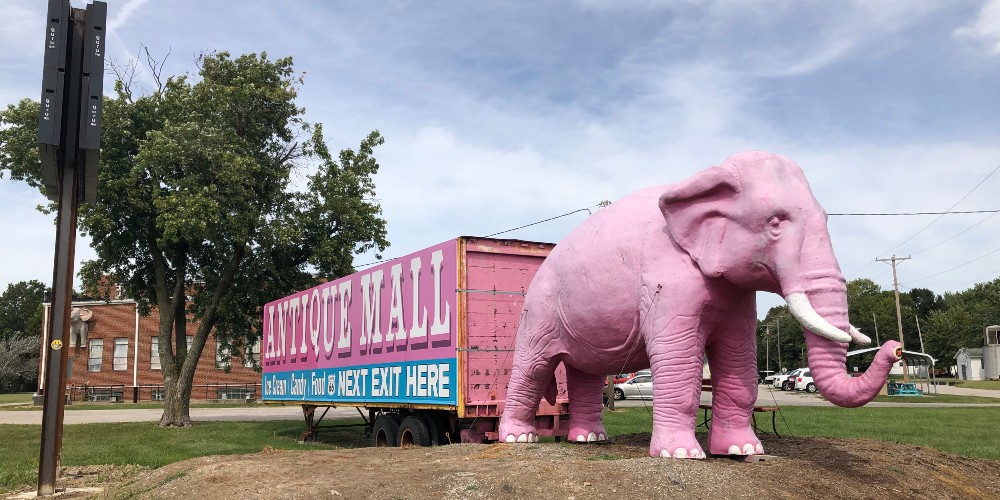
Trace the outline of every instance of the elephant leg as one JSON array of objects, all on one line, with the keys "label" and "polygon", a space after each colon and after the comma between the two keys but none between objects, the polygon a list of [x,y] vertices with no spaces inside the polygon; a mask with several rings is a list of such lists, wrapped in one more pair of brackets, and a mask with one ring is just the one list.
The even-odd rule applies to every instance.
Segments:
[{"label": "elephant leg", "polygon": [[703,338],[699,331],[699,319],[692,316],[674,316],[664,327],[651,330],[646,335],[646,345],[651,367],[653,386],[653,429],[649,452],[654,457],[694,458],[699,459],[705,458],[704,451],[695,437],[696,418],[700,402],[701,381],[703,361]]},{"label": "elephant leg", "polygon": [[602,441],[607,440],[607,433],[602,422],[603,400],[604,376],[588,374],[567,366],[567,380],[570,410],[570,418],[568,424],[568,435],[567,439],[571,442],[580,442],[584,443]]},{"label": "elephant leg", "polygon": [[498,433],[500,441],[509,442],[537,442],[538,438],[535,422],[535,418],[543,393],[554,380],[554,372],[561,356],[559,337],[560,329],[549,323],[535,319],[538,315],[531,316],[527,308],[522,315],[515,347],[515,357],[507,390],[505,407],[499,424]]},{"label": "elephant leg", "polygon": [[752,308],[749,316],[737,314],[737,318],[729,320],[714,332],[708,343],[707,350],[711,371],[713,389],[712,420],[708,438],[709,453],[723,455],[746,455],[763,454],[763,447],[753,431],[751,421],[753,408],[757,397],[756,347],[754,326],[752,318],[754,312]]}]

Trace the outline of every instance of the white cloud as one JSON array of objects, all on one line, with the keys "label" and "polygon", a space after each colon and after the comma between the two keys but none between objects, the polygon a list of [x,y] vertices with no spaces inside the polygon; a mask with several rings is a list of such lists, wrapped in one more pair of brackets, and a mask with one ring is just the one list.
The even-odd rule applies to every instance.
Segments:
[{"label": "white cloud", "polygon": [[981,43],[986,47],[988,52],[993,55],[1000,55],[1000,0],[989,0],[985,2],[975,18],[965,25],[955,30],[954,32],[955,36],[971,38]]},{"label": "white cloud", "polygon": [[[520,5],[490,4],[363,6],[321,2],[253,3],[234,11],[235,2],[209,2],[191,19],[192,2],[139,2],[111,4],[115,35],[108,49],[128,61],[142,42],[160,54],[172,49],[170,75],[195,69],[188,55],[215,49],[237,54],[265,49],[273,56],[293,55],[298,69],[309,72],[299,100],[311,121],[324,122],[331,148],[352,147],[370,130],[379,128],[387,142],[374,153],[382,167],[376,182],[393,246],[385,256],[400,255],[463,234],[484,235],[563,214],[649,186],[678,181],[741,150],[764,149],[788,155],[802,165],[819,201],[831,212],[944,210],[1000,162],[997,116],[981,110],[997,108],[997,74],[987,69],[969,74],[948,66],[956,54],[951,27],[968,22],[964,8],[941,2],[654,2],[594,2]],[[850,274],[926,225],[930,218],[831,218],[830,229],[842,268]],[[902,282],[939,272],[1000,246],[998,216],[941,246],[916,255],[901,268]],[[4,267],[8,273],[32,267],[44,281],[51,272],[51,242],[24,241],[27,252],[7,247],[0,256],[26,265]],[[977,216],[948,216],[896,252],[916,252],[955,234],[981,219]],[[24,233],[20,220],[35,221],[41,236],[53,237],[52,221],[15,210],[16,200],[0,190],[0,229],[10,234]],[[587,216],[582,212],[504,235],[529,240],[558,241]],[[944,293],[1000,267],[1000,259],[913,284]],[[0,86],[19,85],[33,92],[41,69],[37,54],[21,57],[30,70],[10,74]],[[996,209],[999,173],[958,208]],[[857,274],[887,284],[884,265],[872,264]],[[34,9],[29,0],[2,1],[0,8]],[[915,63],[934,77],[910,81]],[[0,104],[25,95],[0,88]],[[963,29],[968,37],[983,31],[976,20]],[[956,131],[956,123],[979,135]],[[267,19],[266,32],[254,22]]]}]

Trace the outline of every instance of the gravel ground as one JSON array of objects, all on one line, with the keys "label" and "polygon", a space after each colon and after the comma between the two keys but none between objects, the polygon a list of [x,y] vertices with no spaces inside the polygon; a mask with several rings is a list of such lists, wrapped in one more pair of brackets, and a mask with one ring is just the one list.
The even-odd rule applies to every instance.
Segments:
[{"label": "gravel ground", "polygon": [[649,434],[624,435],[605,445],[577,445],[552,443],[513,445],[454,445],[431,448],[387,449],[366,448],[313,451],[266,451],[251,455],[201,457],[152,470],[103,466],[67,470],[60,486],[102,488],[103,492],[82,492],[68,497],[124,498],[247,499],[377,498],[420,499],[433,498],[466,499],[520,498],[557,499],[637,499],[674,497],[716,499],[749,498],[991,498],[1000,498],[1000,462],[966,458],[922,447],[872,441],[765,436],[763,442],[770,455],[760,462],[750,463],[727,457],[712,457],[706,460],[653,459],[646,456]]}]

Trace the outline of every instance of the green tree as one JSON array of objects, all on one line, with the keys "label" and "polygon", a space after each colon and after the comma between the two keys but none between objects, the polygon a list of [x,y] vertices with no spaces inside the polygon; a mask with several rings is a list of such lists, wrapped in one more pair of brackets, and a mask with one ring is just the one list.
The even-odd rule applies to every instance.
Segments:
[{"label": "green tree", "polygon": [[939,295],[935,295],[931,290],[923,288],[914,288],[907,293],[911,298],[917,313],[921,321],[928,319],[932,312],[943,308],[943,298]]},{"label": "green tree", "polygon": [[17,392],[36,388],[39,365],[40,337],[36,336],[23,336],[0,339],[0,393],[11,392]]},{"label": "green tree", "polygon": [[[372,178],[379,166],[372,153],[384,141],[376,130],[369,134],[355,151],[345,148],[334,158],[325,143],[321,126],[307,123],[295,101],[302,78],[294,73],[291,58],[269,60],[266,54],[249,54],[234,58],[222,51],[201,56],[198,74],[166,78],[150,95],[134,96],[129,81],[120,78],[115,87],[117,98],[105,98],[100,181],[97,202],[81,208],[80,228],[91,235],[97,258],[81,266],[85,287],[94,291],[101,276],[110,276],[147,313],[153,306],[159,311],[159,352],[166,393],[161,426],[189,426],[189,400],[197,362],[212,332],[238,356],[260,339],[262,304],[303,288],[353,272],[354,254],[389,246]],[[28,148],[25,130],[37,126],[37,115],[23,111],[38,104],[24,101],[0,114],[0,146]],[[0,166],[37,186],[38,156],[14,150],[0,155]],[[198,320],[190,348],[186,344],[190,320]],[[30,169],[14,162],[33,162]]]},{"label": "green tree", "polygon": [[798,368],[802,366],[805,343],[802,327],[791,315],[786,305],[771,307],[764,320],[758,322],[757,331],[758,345],[757,349],[759,369],[777,372]]},{"label": "green tree", "polygon": [[894,291],[890,290],[882,290],[880,286],[870,279],[863,278],[848,282],[848,302],[850,323],[873,340],[873,345],[877,339],[880,343],[899,339],[899,325],[901,320],[906,350],[920,351],[920,342],[916,320],[918,313],[913,295],[900,294],[900,316],[897,320]]},{"label": "green tree", "polygon": [[42,307],[47,289],[43,283],[34,280],[11,283],[0,297],[0,392],[19,391],[37,387],[37,377],[39,365],[39,345],[41,337],[43,316]]},{"label": "green tree", "polygon": [[1000,279],[987,283],[982,283],[962,292],[947,294],[943,297],[941,307],[932,311],[927,321],[922,326],[928,353],[943,363],[951,364],[958,349],[964,347],[975,348],[983,346],[985,328],[991,325],[1000,324]]},{"label": "green tree", "polygon": [[11,339],[21,337],[31,337],[40,338],[42,330],[42,307],[47,289],[46,285],[36,280],[11,283],[0,297],[0,339]]}]

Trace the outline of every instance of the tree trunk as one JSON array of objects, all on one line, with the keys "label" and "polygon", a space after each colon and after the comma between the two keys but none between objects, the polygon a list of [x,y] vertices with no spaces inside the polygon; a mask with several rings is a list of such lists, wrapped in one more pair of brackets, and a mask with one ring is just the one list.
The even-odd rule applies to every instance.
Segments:
[{"label": "tree trunk", "polygon": [[164,402],[164,410],[159,423],[160,427],[168,427],[172,426],[183,427],[192,425],[190,417],[190,397],[192,389],[193,375],[193,371],[190,377],[178,376],[170,380],[165,380],[164,387],[166,391]]}]

